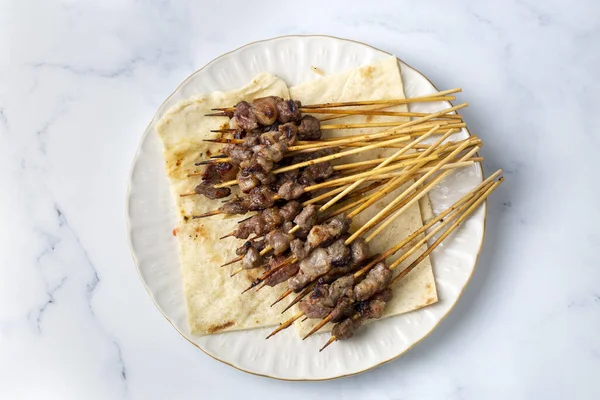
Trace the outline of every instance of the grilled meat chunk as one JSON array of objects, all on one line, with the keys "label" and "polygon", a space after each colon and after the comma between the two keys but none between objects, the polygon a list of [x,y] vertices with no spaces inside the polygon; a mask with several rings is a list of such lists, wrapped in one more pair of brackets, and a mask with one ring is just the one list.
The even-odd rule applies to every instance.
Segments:
[{"label": "grilled meat chunk", "polygon": [[228,214],[244,214],[248,212],[248,208],[247,208],[243,199],[240,198],[236,198],[226,203],[218,209],[221,213]]},{"label": "grilled meat chunk", "polygon": [[301,185],[293,181],[287,181],[280,186],[277,193],[280,197],[286,200],[293,200],[301,197],[304,192],[304,186]]},{"label": "grilled meat chunk", "polygon": [[301,104],[299,101],[291,100],[283,100],[278,102],[277,103],[277,110],[278,114],[277,119],[280,123],[287,123],[292,121],[297,122],[303,117],[300,110]]},{"label": "grilled meat chunk", "polygon": [[351,251],[351,255],[353,263],[359,264],[367,259],[370,255],[370,251],[369,247],[364,238],[360,237],[353,241],[350,247]]},{"label": "grilled meat chunk", "polygon": [[252,189],[248,194],[246,199],[247,205],[248,210],[254,211],[263,210],[269,208],[273,206],[275,201],[273,198],[276,195],[268,187],[264,186],[260,186]]},{"label": "grilled meat chunk", "polygon": [[306,115],[302,117],[298,126],[298,136],[299,140],[317,140],[321,138],[322,134],[320,127],[320,121],[312,115]]},{"label": "grilled meat chunk", "polygon": [[295,237],[282,229],[274,229],[267,234],[265,238],[267,242],[273,249],[274,255],[279,255],[283,253],[289,249],[291,240]]},{"label": "grilled meat chunk", "polygon": [[242,146],[238,145],[231,144],[224,146],[224,152],[230,159],[231,163],[236,165],[240,165],[243,161],[250,160],[253,154],[250,150]]},{"label": "grilled meat chunk", "polygon": [[302,240],[298,239],[294,239],[290,244],[290,248],[296,259],[300,260],[304,259],[308,255],[310,251],[305,245],[305,244]]},{"label": "grilled meat chunk", "polygon": [[198,194],[204,195],[210,199],[217,199],[226,197],[231,194],[231,190],[228,188],[216,188],[212,185],[215,185],[209,181],[204,181],[198,185],[194,188],[194,192]]},{"label": "grilled meat chunk", "polygon": [[244,255],[245,255],[249,248],[253,248],[259,252],[263,250],[266,247],[267,243],[263,240],[257,241],[247,240],[249,241],[245,241],[242,245],[237,248],[235,253],[239,256]]},{"label": "grilled meat chunk", "polygon": [[327,223],[313,226],[308,235],[306,242],[310,248],[315,248],[328,243],[347,232],[350,226],[351,220],[345,216],[345,213],[337,216]]},{"label": "grilled meat chunk", "polygon": [[321,275],[325,273],[330,269],[331,265],[330,259],[325,249],[319,248],[311,252],[305,259],[300,262],[300,270],[296,275],[288,280],[289,288],[295,292],[302,290],[306,285]]},{"label": "grilled meat chunk", "polygon": [[328,178],[332,175],[334,171],[332,166],[329,161],[325,161],[307,167],[303,170],[298,181],[300,183],[307,186],[312,185],[316,183],[321,182]]},{"label": "grilled meat chunk", "polygon": [[341,297],[336,303],[334,307],[331,312],[331,321],[335,323],[340,321],[351,316],[355,313],[354,307],[355,303],[351,297]]},{"label": "grilled meat chunk", "polygon": [[256,119],[259,124],[264,125],[270,125],[274,123],[277,119],[278,112],[277,111],[277,102],[282,100],[281,98],[274,96],[267,96],[269,97],[258,98],[253,100],[251,104]]},{"label": "grilled meat chunk", "polygon": [[288,264],[282,268],[278,270],[271,275],[267,277],[264,281],[266,285],[270,286],[274,286],[287,280],[296,275],[299,269],[299,263],[291,263],[293,264]]},{"label": "grilled meat chunk", "polygon": [[339,340],[343,340],[351,338],[354,334],[357,329],[361,326],[364,320],[361,318],[355,318],[351,317],[343,320],[335,325],[332,330],[332,336],[334,336]]},{"label": "grilled meat chunk", "polygon": [[282,124],[278,126],[278,130],[282,135],[281,139],[285,140],[288,146],[292,146],[297,143],[298,128],[296,124],[290,122],[288,123]]},{"label": "grilled meat chunk", "polygon": [[286,222],[291,221],[301,212],[302,208],[301,204],[293,199],[292,201],[288,201],[285,205],[281,207],[279,211],[281,216]]},{"label": "grilled meat chunk", "polygon": [[373,267],[367,274],[364,280],[363,280],[354,287],[354,298],[358,301],[363,301],[368,299],[375,294],[382,291],[388,284],[391,281],[393,273],[385,264],[384,262],[380,262]]},{"label": "grilled meat chunk", "polygon": [[259,253],[260,252],[252,247],[250,247],[247,251],[243,259],[242,260],[242,267],[245,269],[251,269],[256,268],[262,265],[262,258]]},{"label": "grilled meat chunk", "polygon": [[258,126],[257,118],[254,110],[251,104],[245,101],[241,101],[235,105],[234,116],[233,114],[232,120],[235,120],[235,125],[240,128],[246,130],[252,130],[257,128]]},{"label": "grilled meat chunk", "polygon": [[281,215],[279,207],[274,206],[272,207],[261,211],[260,215],[262,218],[265,225],[266,225],[266,229],[270,231],[279,227],[284,223],[284,219]]},{"label": "grilled meat chunk", "polygon": [[314,226],[317,221],[317,213],[319,207],[311,204],[304,207],[300,213],[296,216],[293,222],[297,225],[299,225],[301,229],[310,229]]}]

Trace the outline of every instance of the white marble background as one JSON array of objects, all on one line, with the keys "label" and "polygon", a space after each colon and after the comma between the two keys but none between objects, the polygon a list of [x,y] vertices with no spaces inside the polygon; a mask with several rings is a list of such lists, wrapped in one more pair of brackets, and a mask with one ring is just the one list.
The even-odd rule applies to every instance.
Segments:
[{"label": "white marble background", "polygon": [[[595,1],[319,1],[285,2],[207,1],[115,0],[77,1],[0,1],[0,399],[174,399],[250,398],[309,399],[321,396],[332,399],[599,399],[600,395],[600,223],[598,179],[600,63],[600,5]],[[124,201],[130,164],[141,134],[158,106],[184,78],[213,58],[250,41],[294,33],[323,33],[360,40],[394,53],[430,77],[439,88],[462,87],[471,107],[464,113],[471,130],[483,138],[486,171],[504,167],[507,181],[490,202],[486,243],[474,278],[453,312],[430,337],[399,360],[357,377],[322,383],[287,383],[248,375],[217,362],[191,346],[163,318],[153,306],[134,269],[126,240]]]}]

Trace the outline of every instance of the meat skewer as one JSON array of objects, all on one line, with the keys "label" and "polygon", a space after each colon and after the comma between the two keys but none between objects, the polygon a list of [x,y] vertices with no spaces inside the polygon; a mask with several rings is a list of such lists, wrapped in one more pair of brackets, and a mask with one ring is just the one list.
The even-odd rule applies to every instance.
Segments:
[{"label": "meat skewer", "polygon": [[[309,153],[331,147],[362,147],[380,141],[381,138],[370,138],[373,134],[365,135],[346,135],[343,137],[325,138],[320,141],[300,141],[294,146],[290,146],[284,157],[291,157],[298,154]],[[395,137],[401,134],[405,134],[407,141],[412,137],[426,132],[434,126],[439,125],[449,129],[458,129],[466,127],[466,123],[446,123],[446,121],[435,120],[430,123],[424,123],[406,128],[395,130],[386,130],[387,134],[383,138],[390,138]],[[230,162],[233,160],[224,154],[211,157],[207,160],[195,163],[197,166],[206,165],[223,162]],[[242,140],[234,139],[210,139],[205,142],[243,144]],[[401,148],[402,144],[387,144],[381,148]]]},{"label": "meat skewer", "polygon": [[[328,103],[299,106],[300,111],[318,108],[326,108],[350,106],[356,106],[373,105],[388,104],[392,105],[413,103],[418,102],[423,102],[440,101],[438,98],[442,97],[462,91],[461,87],[435,93],[425,96],[410,98],[397,99],[377,100],[360,101],[348,102]],[[213,108],[214,111],[222,111],[224,116],[228,115],[227,113],[233,112],[236,107],[226,107],[224,108]],[[264,101],[270,98],[260,98]],[[273,96],[271,98],[277,101]],[[455,96],[447,96],[451,98]],[[287,100],[288,102],[292,100]]]},{"label": "meat skewer", "polygon": [[[392,209],[390,211],[387,215],[390,215],[397,210],[405,206],[407,203],[412,202],[415,197],[419,195],[422,190],[425,190],[425,187],[421,187]],[[373,266],[377,262],[381,261],[388,257],[396,251],[391,254],[389,249],[385,254],[375,258],[377,260],[371,263],[370,263],[362,269],[367,269]],[[289,289],[281,295],[273,305],[280,301],[288,295],[293,292]],[[337,213],[346,212],[346,207],[344,207],[340,210],[336,211],[333,215],[337,215]],[[292,304],[288,305],[284,311],[291,307]],[[298,301],[301,300],[297,298],[293,301]]]},{"label": "meat skewer", "polygon": [[[320,131],[329,130],[355,129],[376,128],[382,128],[398,126],[398,121],[388,121],[384,122],[371,122],[348,124],[325,124],[320,126]],[[217,133],[234,133],[239,132],[239,129],[229,128],[224,128],[222,129],[218,129],[210,130],[210,132]],[[218,139],[216,140],[204,140],[208,142],[221,143],[244,143],[239,140]],[[454,118],[452,119],[435,119],[434,122],[442,124],[454,124],[458,121]],[[433,114],[426,114],[423,118],[428,117]],[[296,146],[291,146],[294,150]]]},{"label": "meat skewer", "polygon": [[[347,241],[349,244],[355,238],[357,237],[380,221],[382,216],[390,209],[401,201],[414,189],[423,183],[428,178],[438,171],[441,167],[447,164],[470,144],[466,139],[458,148],[453,151],[431,170],[425,174],[405,191],[402,195],[392,201],[371,220],[357,230]],[[460,161],[464,161],[479,150],[478,146],[459,159]],[[449,174],[451,171],[446,171],[441,174]],[[400,213],[400,210],[396,213]]]},{"label": "meat skewer", "polygon": [[[443,212],[385,252],[361,269],[353,274],[352,278],[355,282],[372,268],[386,259],[392,256],[405,246],[411,242],[441,221],[444,222],[436,227],[415,243],[392,264],[388,269],[393,270],[425,244],[447,224],[459,216],[493,186],[493,182],[503,171],[499,170],[484,181],[474,189],[464,196]],[[334,315],[328,315],[311,330],[304,338],[305,339],[316,332],[335,317]],[[365,299],[371,295],[365,295],[363,291],[362,296]],[[372,289],[370,293],[374,293],[377,291]]]},{"label": "meat skewer", "polygon": [[[465,211],[459,216],[457,220],[448,227],[437,240],[428,247],[421,255],[399,274],[390,281],[389,288],[403,278],[418,265],[426,257],[462,223],[472,212],[476,210],[481,203],[503,182],[504,178],[501,178],[488,189]],[[321,351],[337,340],[346,339],[352,337],[355,331],[362,323],[360,315],[355,314],[350,318],[356,322],[335,325],[339,328],[335,327],[330,338],[320,350]]]},{"label": "meat skewer", "polygon": [[[410,112],[400,112],[392,111],[372,110],[348,109],[330,109],[324,108],[322,109],[310,109],[309,113],[314,114],[340,114],[345,116],[352,115],[364,115],[387,116],[410,117],[421,117],[428,116],[430,113]],[[462,120],[461,116],[457,114],[452,115],[447,115],[443,118]]]},{"label": "meat skewer", "polygon": [[[417,201],[440,181],[440,179],[436,178],[407,198],[406,203],[399,211],[393,214],[393,209],[390,211],[379,217],[380,221],[385,219],[389,222],[395,219],[406,209]],[[298,278],[294,277],[287,283],[293,291],[298,291],[298,289],[302,289],[305,285],[322,275],[325,271],[318,270],[318,272],[300,275],[307,277],[297,282],[293,280]],[[262,281],[263,277],[261,277],[252,283],[252,284],[246,291],[255,286]],[[313,249],[318,246],[310,243],[311,241],[309,236],[307,243],[309,245],[309,249]],[[295,250],[296,259],[290,262],[294,262],[305,257],[306,256],[298,256]],[[343,245],[348,246],[355,239],[345,241]],[[364,242],[367,243],[374,238],[372,235]],[[405,191],[401,197],[406,197],[409,192]],[[316,227],[311,230],[311,235]],[[304,270],[301,266],[300,273]]]},{"label": "meat skewer", "polygon": [[[372,175],[386,170],[385,165],[395,160],[395,158],[407,151],[424,139],[436,132],[439,126],[437,126],[430,130],[427,135],[417,139],[407,145],[403,148],[384,160],[379,166],[382,168],[369,172]],[[434,151],[451,132],[449,132],[436,141],[431,147],[420,155],[415,161],[418,163],[424,163],[428,155],[434,152]],[[260,255],[264,255],[273,248],[270,245],[260,252]],[[288,232],[288,236],[292,234],[302,226],[296,224],[296,227]],[[317,211],[321,212],[325,210],[324,205]],[[336,198],[336,202],[342,197],[338,195]],[[351,191],[347,190],[344,194],[347,194]],[[353,189],[357,187],[355,184]]]},{"label": "meat skewer", "polygon": [[[371,268],[391,256],[415,238],[420,235],[436,223],[443,220],[443,218],[470,200],[488,186],[491,181],[501,173],[501,171],[499,171],[493,175],[468,194],[459,199],[454,205],[421,228],[375,259],[353,275],[351,279],[355,280],[365,273]],[[275,334],[289,326],[297,319],[306,314],[303,310],[279,326],[269,337]],[[423,244],[413,246],[413,248],[417,249]],[[313,330],[319,330],[320,326]],[[321,325],[322,327],[327,321]],[[444,223],[447,224],[448,220]],[[312,331],[309,335],[313,333]]]},{"label": "meat skewer", "polygon": [[[388,224],[397,217],[420,198],[430,190],[450,172],[448,172],[430,182],[420,190],[417,191],[407,199],[407,203],[402,202],[397,206],[402,208],[393,216],[394,217],[385,222]],[[393,190],[387,189],[385,190],[381,190],[372,197],[379,198],[386,195]],[[365,207],[360,207],[360,209],[354,211],[348,215],[351,218],[357,215],[365,209]],[[380,218],[385,219],[398,208],[393,208],[389,210],[382,216]],[[260,253],[261,256],[265,254],[273,248],[269,246],[264,248]],[[399,186],[410,177],[410,171],[404,179],[397,182],[396,185]],[[410,193],[410,190],[404,192],[400,197],[405,198]],[[372,235],[366,239],[370,242],[376,235]],[[292,229],[287,234],[293,234],[296,229]],[[434,144],[438,145],[441,143],[441,139]],[[350,245],[350,241],[346,241],[346,245]],[[478,150],[474,149],[470,152],[473,153]],[[252,285],[256,285],[255,281]],[[261,281],[262,277],[258,279]],[[469,153],[466,157],[470,155]]]}]

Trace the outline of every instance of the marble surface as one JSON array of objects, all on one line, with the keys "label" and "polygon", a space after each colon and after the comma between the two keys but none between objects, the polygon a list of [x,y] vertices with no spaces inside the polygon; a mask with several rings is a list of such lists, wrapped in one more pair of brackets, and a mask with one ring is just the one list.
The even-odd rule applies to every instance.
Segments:
[{"label": "marble surface", "polygon": [[[0,372],[0,399],[50,399],[274,398],[305,399],[323,396],[333,399],[595,399],[600,398],[600,243],[596,156],[600,143],[598,118],[600,5],[592,1],[379,1],[375,2],[305,1],[301,5],[230,0],[224,8],[213,2],[143,0],[49,1],[0,1]],[[324,33],[362,41],[392,52],[427,75],[439,88],[462,87],[470,107],[463,114],[472,131],[484,139],[485,170],[506,169],[506,182],[489,202],[487,237],[477,270],[460,303],[433,334],[398,360],[357,377],[321,383],[289,383],[247,375],[211,359],[184,340],[154,308],[135,271],[127,243],[124,216],[124,201],[130,164],[140,136],[158,106],[186,76],[215,57],[251,41],[292,33]]]}]

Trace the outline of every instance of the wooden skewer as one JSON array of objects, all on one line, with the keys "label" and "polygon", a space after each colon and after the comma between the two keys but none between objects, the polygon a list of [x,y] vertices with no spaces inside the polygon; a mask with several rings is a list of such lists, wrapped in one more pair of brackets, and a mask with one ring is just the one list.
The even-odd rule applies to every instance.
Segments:
[{"label": "wooden skewer", "polygon": [[282,330],[283,330],[290,326],[294,321],[298,319],[304,315],[304,313],[299,313],[294,316],[288,320],[283,323],[276,329],[267,336],[266,339],[268,339]]},{"label": "wooden skewer", "polygon": [[[420,235],[437,223],[442,220],[443,222],[429,232],[416,243],[411,246],[403,255],[388,268],[393,271],[398,265],[409,257],[431,238],[441,230],[447,224],[461,214],[468,207],[475,202],[477,196],[481,194],[493,184],[489,179],[455,203],[450,207],[397,244],[361,269],[353,274],[355,280],[370,270],[373,266],[391,256],[407,244],[411,242]],[[334,314],[330,313],[312,328],[303,338],[303,341],[318,331],[332,319]],[[449,214],[453,214],[448,219],[444,220]]]},{"label": "wooden skewer", "polygon": [[[405,146],[383,161],[377,166],[372,170],[380,173],[384,170],[387,165],[395,161],[399,157],[411,149],[416,145],[436,132],[441,126],[437,125],[424,135],[419,137]],[[357,187],[365,182],[365,179],[359,179],[359,180],[347,186],[344,190],[329,201],[319,209],[320,212],[325,211],[346,195]]]},{"label": "wooden skewer", "polygon": [[433,218],[423,226],[389,249],[359,271],[355,272],[354,277],[358,278],[368,271],[371,267],[393,255],[420,235],[422,234],[438,222],[444,219],[447,215],[451,213],[459,207],[466,203],[488,188],[493,184],[493,180],[497,178],[502,172],[502,170],[498,170],[472,190],[457,201],[451,206],[438,215]]},{"label": "wooden skewer", "polygon": [[[452,170],[441,172],[441,173],[429,182],[426,184],[426,188],[421,195],[416,198],[412,203],[410,202],[395,213],[394,215],[398,215],[402,214],[405,210],[421,198],[425,194],[428,192],[451,173],[452,173]],[[382,222],[380,226],[371,233],[367,238],[368,241],[370,237],[373,238],[389,225],[389,218]],[[470,151],[458,160],[463,161],[469,158],[479,150],[479,146],[476,146]],[[428,174],[432,173],[432,171],[436,171],[434,167],[431,171],[427,172],[424,176]]]},{"label": "wooden skewer", "polygon": [[[421,255],[399,274],[395,277],[394,277],[390,283],[391,286],[403,278],[419,264],[426,257],[470,215],[503,181],[502,177],[490,187],[467,209],[462,213],[454,223],[447,228],[441,236],[424,251]],[[320,350],[321,351],[338,339],[333,334],[326,343]],[[359,314],[355,314],[352,318],[358,318]]]},{"label": "wooden skewer", "polygon": [[413,190],[424,182],[428,178],[440,169],[443,165],[447,164],[457,155],[469,145],[469,140],[467,139],[456,149],[447,156],[435,167],[430,171],[423,175],[423,176],[407,189],[397,198],[393,200],[383,209],[364,225],[360,227],[357,231],[346,240],[345,245],[349,244],[364,232],[369,229],[381,220],[382,215],[401,201]]},{"label": "wooden skewer", "polygon": [[[349,214],[350,219],[370,206],[380,199],[392,192],[405,183],[408,179],[406,178],[414,173],[422,164],[417,164],[407,171],[401,171],[406,172],[404,176],[400,176],[391,180],[391,181],[387,183],[387,187],[374,196],[363,204],[359,206]],[[441,144],[453,131],[449,130],[426,150],[418,156],[421,158],[425,157],[434,152]],[[446,144],[443,146],[450,146],[450,144]]]},{"label": "wooden skewer", "polygon": [[[430,99],[448,96],[446,95],[457,93],[463,91],[460,87],[438,92],[423,96],[412,98],[377,100],[359,101],[347,102],[327,103],[307,105],[299,107],[301,110],[315,108],[337,107],[348,106],[368,105],[389,104],[403,104],[417,102],[420,100],[424,100],[425,102],[436,101]],[[213,111],[233,111],[235,107],[224,107],[222,108],[212,108]]]},{"label": "wooden skewer", "polygon": [[[480,183],[477,187],[461,198],[450,207],[439,215],[434,218],[422,227],[417,230],[387,251],[376,258],[360,270],[354,273],[354,277],[358,278],[369,270],[373,266],[391,256],[434,225],[452,213],[456,213],[458,215],[477,200],[478,196],[491,186],[494,179],[502,173],[501,169]],[[453,219],[447,219],[418,243],[413,245],[407,256],[403,256],[401,261],[391,265],[390,269],[393,269],[420,247],[429,239],[435,235],[442,228],[449,223]],[[305,339],[317,331],[329,321],[330,317],[323,320],[312,329],[304,338]]]},{"label": "wooden skewer", "polygon": [[[374,143],[378,138],[372,139],[373,134],[365,134],[363,135],[346,135],[342,137],[326,138],[320,141],[300,141],[294,146],[290,147],[284,157],[291,157],[298,154],[304,154],[331,147],[362,147],[373,143],[371,143],[363,140],[369,140]],[[462,128],[466,127],[466,123],[448,123],[445,121],[437,121],[433,123],[424,123],[419,125],[401,129],[395,131],[391,130],[386,130],[386,136],[390,138],[400,134],[405,134],[406,140],[410,140],[412,134],[416,134],[423,133],[434,127],[436,122],[446,128]],[[200,166],[209,164],[230,162],[232,160],[224,155],[218,155],[204,161],[198,162],[194,165]],[[234,139],[216,139],[214,140],[204,140],[217,143],[242,143],[242,140]],[[387,144],[381,148],[401,148],[402,145],[396,144]],[[193,173],[188,176],[194,176],[201,175],[201,173]]]},{"label": "wooden skewer", "polygon": [[[387,167],[384,166],[395,160],[395,158],[407,151],[424,139],[436,132],[440,128],[437,125],[426,134],[412,142],[382,162],[379,167],[372,171],[366,172],[362,174],[357,174],[349,177],[341,178],[337,180],[331,181],[334,184],[348,180],[348,179],[353,180],[361,175],[368,176],[372,176],[385,171],[397,169],[393,166]],[[326,204],[333,205],[352,190],[353,190],[365,180],[359,180],[348,188],[344,189],[342,193],[343,196],[338,195],[331,201]],[[452,133],[452,130],[450,130],[432,146],[434,148]],[[427,157],[410,160],[420,165],[429,160]],[[304,188],[305,192],[323,187],[322,184],[318,184]],[[262,256],[268,253],[273,248],[270,246],[266,246],[259,254]],[[296,226],[287,233],[292,234],[300,228]],[[319,209],[320,213],[326,209],[324,206]],[[394,165],[404,166],[401,162]],[[437,155],[428,158],[437,159]]]},{"label": "wooden skewer", "polygon": [[[294,305],[296,304],[309,293],[310,293],[316,284],[317,283],[313,283],[309,285],[303,290],[283,309],[281,313],[283,314],[284,313]],[[293,292],[289,289],[283,294],[290,294]],[[285,298],[288,295],[284,296],[282,294],[281,299]]]},{"label": "wooden skewer", "polygon": [[[382,147],[387,144],[397,143],[406,139],[403,137],[397,138],[376,143],[370,145],[355,149],[348,150],[338,153],[295,164],[290,166],[280,168],[270,171],[274,174],[277,174],[297,169],[303,167],[320,163],[320,162],[329,161],[347,156]],[[432,114],[428,117],[424,117],[418,120],[410,121],[395,128],[394,129],[370,135],[372,139],[386,136],[391,134],[398,129],[418,124],[419,122],[431,119],[431,116],[440,115],[466,107],[468,103],[464,103],[457,106],[446,109],[437,113]],[[215,186],[213,187],[218,188],[230,186],[237,184],[237,180],[232,180]]]},{"label": "wooden skewer", "polygon": [[[350,109],[311,109],[310,112],[312,114],[332,114],[355,115],[364,115],[387,116],[410,117],[423,117],[428,115],[431,113],[409,112],[400,112],[390,111],[372,110]],[[454,114],[450,115],[447,115],[443,118],[462,120],[462,116],[458,114]]]},{"label": "wooden skewer", "polygon": [[244,258],[243,254],[242,256],[239,256],[231,260],[220,266],[220,267],[224,267],[232,264],[242,260]]},{"label": "wooden skewer", "polygon": [[380,100],[345,102],[337,102],[317,104],[309,105],[300,107],[301,110],[309,112],[311,109],[326,108],[336,108],[350,106],[382,105],[384,104],[393,105],[408,104],[413,103],[424,102],[447,101],[451,101],[457,98],[454,96],[442,96],[438,95],[438,96],[421,97],[400,99]]}]

